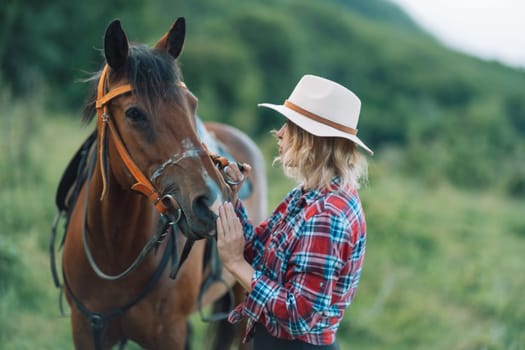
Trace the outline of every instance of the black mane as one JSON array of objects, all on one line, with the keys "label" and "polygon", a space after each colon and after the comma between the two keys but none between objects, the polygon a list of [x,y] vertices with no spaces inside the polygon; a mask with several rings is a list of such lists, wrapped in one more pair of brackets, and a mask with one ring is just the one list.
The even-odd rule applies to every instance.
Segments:
[{"label": "black mane", "polygon": [[[173,58],[165,50],[157,49],[152,49],[145,45],[130,45],[130,52],[124,68],[117,74],[123,74],[134,89],[133,93],[141,100],[143,101],[150,110],[160,98],[173,98],[178,101],[181,96],[180,88],[177,84],[181,79],[181,74],[179,69]],[[92,84],[91,92],[89,93],[87,102],[84,108],[82,120],[88,124],[94,117],[96,113],[97,86],[102,70],[101,70],[88,79]]]}]

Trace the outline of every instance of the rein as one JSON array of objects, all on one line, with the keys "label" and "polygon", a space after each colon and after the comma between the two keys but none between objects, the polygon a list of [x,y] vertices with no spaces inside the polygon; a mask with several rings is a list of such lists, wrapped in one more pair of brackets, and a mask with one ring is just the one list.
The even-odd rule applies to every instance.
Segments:
[{"label": "rein", "polygon": [[[157,231],[147,242],[134,260],[127,269],[120,273],[115,275],[110,275],[102,271],[95,261],[88,243],[87,238],[88,235],[87,224],[89,196],[86,194],[85,199],[83,224],[82,229],[82,239],[85,253],[88,261],[93,271],[102,279],[113,281],[121,279],[127,276],[137,268],[140,264],[153,249],[157,250],[159,246],[170,231],[174,232],[173,226],[177,223],[180,218],[180,216],[174,221],[170,220],[167,215],[161,214]],[[173,239],[172,264],[172,269],[170,273],[170,277],[175,278],[178,271],[182,265],[185,259],[185,257],[179,261],[177,253],[176,239]],[[93,162],[90,163],[89,168],[88,180],[92,177],[94,166]],[[185,247],[190,244],[191,240],[187,240],[183,251],[189,249]],[[89,193],[89,180],[86,183],[86,193]],[[176,262],[178,264],[175,269]]]}]

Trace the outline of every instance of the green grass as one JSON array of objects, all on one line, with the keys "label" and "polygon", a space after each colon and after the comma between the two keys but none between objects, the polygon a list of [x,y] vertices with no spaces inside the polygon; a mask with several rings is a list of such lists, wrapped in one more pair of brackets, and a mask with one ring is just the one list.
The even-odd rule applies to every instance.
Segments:
[{"label": "green grass", "polygon": [[[525,204],[485,193],[466,193],[444,186],[429,190],[416,181],[387,176],[375,180],[368,189],[361,192],[368,219],[368,234],[367,257],[360,289],[346,320],[350,333],[366,331],[367,339],[359,348],[375,344],[394,349],[525,349],[525,308],[520,296],[525,285],[523,274],[525,264],[521,253],[525,247],[522,219]],[[349,337],[349,347],[354,341],[354,337]]]},{"label": "green grass", "polygon": [[[478,349],[525,349],[525,304],[522,299],[525,288],[525,262],[522,253],[525,249],[525,203],[490,192],[464,192],[443,184],[430,187],[420,180],[403,177],[382,158],[381,153],[371,161],[369,185],[360,191],[368,223],[367,253],[361,283],[353,304],[347,311],[339,333],[342,349],[453,349],[457,350]],[[67,162],[91,128],[80,128],[78,120],[64,116],[50,117],[40,114],[35,106],[15,106],[1,117],[0,140],[0,276],[0,344],[2,349],[72,349],[69,320],[60,316],[58,306],[58,292],[54,287],[49,269],[47,247],[51,223],[54,215],[54,192],[59,178]],[[267,156],[269,182],[271,186],[270,205],[275,205],[292,185],[290,180],[283,178],[279,169],[270,167],[271,154],[276,151],[269,139],[263,147]],[[195,350],[206,350],[201,343],[208,335],[196,314],[193,319]]]}]

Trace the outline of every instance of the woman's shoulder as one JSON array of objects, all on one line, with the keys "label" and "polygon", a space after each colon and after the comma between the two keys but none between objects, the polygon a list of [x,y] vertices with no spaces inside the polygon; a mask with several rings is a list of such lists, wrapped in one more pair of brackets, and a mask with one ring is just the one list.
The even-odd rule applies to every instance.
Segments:
[{"label": "woman's shoulder", "polygon": [[352,189],[339,186],[336,184],[331,189],[326,191],[319,199],[327,210],[341,211],[345,212],[353,208],[360,207],[361,203],[357,189]]},{"label": "woman's shoulder", "polygon": [[360,202],[359,194],[357,190],[339,188],[333,191],[330,191],[326,194],[325,201],[328,204],[341,209],[353,204]]},{"label": "woman's shoulder", "polygon": [[315,227],[318,235],[320,230],[325,234],[330,236],[331,242],[338,242],[352,246],[356,243],[359,236],[361,236],[365,229],[364,223],[365,221],[364,216],[357,191],[336,191],[327,193],[323,196],[319,197],[305,209],[304,222],[308,227]]},{"label": "woman's shoulder", "polygon": [[328,191],[318,196],[307,204],[305,210],[305,219],[307,220],[315,216],[328,216],[337,217],[344,221],[351,217],[360,216],[362,211],[361,204],[357,190],[345,190],[339,189],[334,191]]}]

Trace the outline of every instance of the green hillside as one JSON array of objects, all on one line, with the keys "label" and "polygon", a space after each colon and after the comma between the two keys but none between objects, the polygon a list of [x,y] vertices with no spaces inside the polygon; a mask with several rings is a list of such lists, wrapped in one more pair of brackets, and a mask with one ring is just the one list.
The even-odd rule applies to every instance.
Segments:
[{"label": "green hillside", "polygon": [[[81,127],[80,112],[88,84],[79,82],[102,65],[100,50],[106,24],[118,16],[131,40],[153,44],[179,15],[187,18],[187,40],[180,62],[186,83],[199,98],[198,112],[202,119],[227,122],[247,132],[260,144],[266,156],[271,206],[275,205],[292,185],[271,162],[276,153],[275,142],[267,131],[283,122],[275,114],[256,107],[257,102],[282,102],[305,72],[328,77],[354,89],[363,101],[359,135],[377,153],[370,160],[370,184],[361,190],[369,235],[364,271],[355,302],[348,310],[340,332],[341,349],[455,349],[525,349],[525,310],[522,302],[525,238],[525,71],[482,60],[447,49],[420,28],[398,8],[386,0],[213,0],[93,1],[84,3],[56,0],[51,3],[31,0],[5,3],[0,18],[0,184],[0,349],[72,349],[68,319],[59,318],[57,296],[49,271],[47,247],[50,227],[55,213],[54,192],[64,166],[93,126]],[[196,350],[206,350],[204,326],[194,317],[194,341]]]}]

